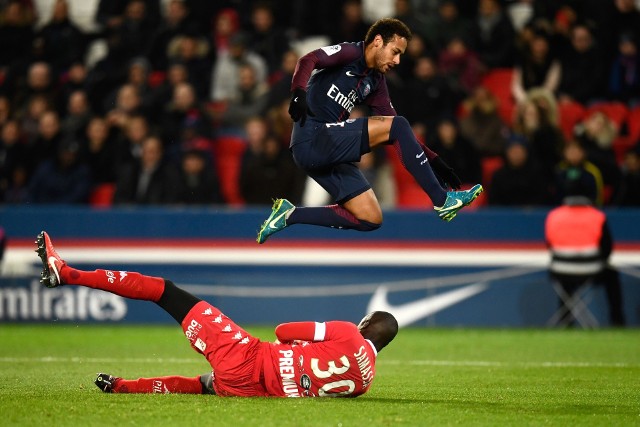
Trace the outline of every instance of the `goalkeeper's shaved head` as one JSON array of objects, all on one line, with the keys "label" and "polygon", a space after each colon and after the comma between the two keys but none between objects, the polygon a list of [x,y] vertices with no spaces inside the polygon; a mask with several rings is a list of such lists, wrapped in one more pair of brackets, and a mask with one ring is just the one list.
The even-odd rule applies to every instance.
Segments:
[{"label": "goalkeeper's shaved head", "polygon": [[358,328],[363,337],[371,341],[375,347],[377,351],[381,350],[393,340],[398,331],[398,325],[397,321],[393,315],[387,312],[381,311],[376,311],[369,314],[362,319],[358,326]]}]

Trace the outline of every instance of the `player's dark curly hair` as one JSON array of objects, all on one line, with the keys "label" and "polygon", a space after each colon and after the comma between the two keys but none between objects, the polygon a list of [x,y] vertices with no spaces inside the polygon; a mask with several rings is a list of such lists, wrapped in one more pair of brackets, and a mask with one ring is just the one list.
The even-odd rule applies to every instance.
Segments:
[{"label": "player's dark curly hair", "polygon": [[412,36],[410,29],[400,20],[393,18],[384,18],[377,21],[369,28],[364,41],[366,46],[373,42],[374,38],[379,34],[382,38],[385,45],[391,41],[395,35],[402,37],[409,41]]}]

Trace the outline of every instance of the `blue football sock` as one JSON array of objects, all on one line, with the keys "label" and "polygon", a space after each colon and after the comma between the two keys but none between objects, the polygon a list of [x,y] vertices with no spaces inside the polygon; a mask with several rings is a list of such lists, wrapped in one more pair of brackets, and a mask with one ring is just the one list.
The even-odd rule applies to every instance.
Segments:
[{"label": "blue football sock", "polygon": [[372,223],[358,219],[343,207],[338,204],[334,205],[318,207],[297,207],[287,219],[287,225],[298,224],[305,224],[316,225],[334,228],[345,229],[352,229],[360,231],[372,231],[380,227],[380,224]]},{"label": "blue football sock", "polygon": [[403,116],[398,116],[394,118],[390,131],[390,140],[393,144],[405,168],[413,177],[430,198],[434,205],[439,207],[444,205],[447,196],[445,191],[440,184],[429,164],[427,156],[416,139],[408,121]]}]

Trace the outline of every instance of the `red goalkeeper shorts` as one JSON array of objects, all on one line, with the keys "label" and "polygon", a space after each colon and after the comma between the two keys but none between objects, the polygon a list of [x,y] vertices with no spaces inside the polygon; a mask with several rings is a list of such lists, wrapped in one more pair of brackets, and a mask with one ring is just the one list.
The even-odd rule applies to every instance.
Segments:
[{"label": "red goalkeeper shorts", "polygon": [[206,357],[213,370],[213,386],[218,396],[267,396],[262,377],[262,351],[268,351],[263,342],[250,335],[215,307],[205,301],[201,301],[192,308],[182,322],[182,327],[185,335],[195,350]]}]

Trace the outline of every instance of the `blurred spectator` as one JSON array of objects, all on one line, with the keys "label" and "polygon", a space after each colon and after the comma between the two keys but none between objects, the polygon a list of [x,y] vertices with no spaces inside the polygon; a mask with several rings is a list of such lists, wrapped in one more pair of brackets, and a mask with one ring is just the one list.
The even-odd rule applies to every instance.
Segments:
[{"label": "blurred spectator", "polygon": [[549,189],[544,180],[540,179],[542,172],[530,155],[526,140],[523,136],[514,134],[510,138],[504,152],[504,165],[495,171],[488,187],[488,196],[489,204],[495,206],[533,206],[544,205],[550,202]]},{"label": "blurred spectator", "polygon": [[45,96],[41,95],[36,95],[29,99],[24,110],[15,115],[19,118],[23,135],[28,143],[32,143],[37,138],[39,125],[41,117],[46,111],[53,110],[54,106],[50,104]]},{"label": "blurred spectator", "polygon": [[393,16],[395,11],[395,4],[394,0],[362,0],[363,10],[363,15],[365,20],[368,24],[372,24],[379,19],[385,18],[386,17]]},{"label": "blurred spectator", "polygon": [[95,102],[90,101],[90,97],[88,92],[87,79],[88,70],[82,61],[74,61],[69,67],[66,73],[61,79],[61,82],[59,90],[59,103],[56,107],[59,111],[63,111],[67,108],[71,94],[79,90],[87,92],[87,97],[90,104],[90,109],[92,109]]},{"label": "blurred spectator", "polygon": [[455,103],[458,103],[472,92],[478,85],[485,70],[476,53],[469,49],[464,40],[460,38],[454,37],[449,41],[444,50],[441,51],[438,60],[438,67],[440,71],[447,79],[450,87],[456,95]]},{"label": "blurred spectator", "polygon": [[560,63],[556,58],[550,47],[550,43],[546,35],[538,33],[533,35],[532,40],[525,46],[520,59],[514,68],[514,74],[512,84],[512,92],[515,99],[518,103],[526,101],[528,91],[534,88],[543,88],[553,94],[556,93],[561,77],[561,67]]},{"label": "blurred spectator", "polygon": [[25,204],[30,202],[29,183],[29,179],[30,177],[27,168],[21,164],[12,170],[7,187],[3,192],[4,197],[3,200],[5,204]]},{"label": "blurred spectator", "polygon": [[59,117],[55,111],[49,110],[42,114],[39,121],[38,133],[34,141],[29,144],[29,159],[32,165],[31,170],[33,170],[41,163],[48,160],[55,160],[62,140]]},{"label": "blurred spectator", "polygon": [[622,165],[622,174],[621,183],[619,188],[615,195],[614,204],[618,206],[629,207],[640,207],[640,145],[636,143],[636,146],[630,149],[625,153]]},{"label": "blurred spectator", "polygon": [[[114,137],[115,155],[116,159],[115,166],[116,174],[123,168],[138,161],[141,155],[143,142],[147,139],[151,132],[149,128],[149,124],[145,117],[141,115],[132,115],[127,120],[124,127],[118,132],[111,132],[110,137]],[[107,120],[105,124],[109,129],[109,121]]]},{"label": "blurred spectator", "polygon": [[282,55],[280,68],[270,76],[270,85],[268,99],[266,109],[270,108],[280,103],[285,100],[289,101],[290,97],[291,85],[293,74],[299,57],[293,49],[288,50]]},{"label": "blurred spectator", "polygon": [[95,20],[107,30],[117,29],[123,25],[127,11],[131,4],[140,2],[143,6],[135,5],[136,13],[140,13],[140,9],[143,9],[143,17],[141,20],[145,25],[156,29],[161,19],[160,6],[160,0],[99,0],[98,6],[96,12]]},{"label": "blurred spectator", "polygon": [[[139,104],[136,108],[137,112],[147,114],[153,106],[151,105],[152,101],[152,90],[149,84],[150,63],[143,57],[137,57],[128,62],[126,68],[127,72],[125,80],[122,85],[116,88],[107,98],[105,102],[106,109],[109,110],[109,106],[115,105],[118,102],[117,97],[122,95],[120,93],[123,87],[130,86],[135,90]],[[129,93],[127,89],[127,96]]]},{"label": "blurred spectator", "polygon": [[138,161],[130,165],[119,174],[114,197],[114,204],[129,204],[146,205],[169,204],[174,203],[178,200],[179,182],[179,177],[175,169],[163,160],[163,143],[157,136],[147,136],[142,145],[141,155]]},{"label": "blurred spectator", "polygon": [[180,151],[183,140],[183,134],[188,127],[194,134],[207,138],[212,138],[212,130],[210,118],[207,112],[197,100],[194,89],[189,83],[179,83],[174,89],[172,101],[166,105],[165,110],[160,123],[163,137],[168,153],[173,159]]},{"label": "blurred spectator", "polygon": [[149,108],[149,115],[150,119],[156,122],[160,120],[166,105],[172,100],[174,91],[176,86],[182,83],[188,83],[188,71],[184,64],[180,62],[173,62],[169,64],[166,77],[163,82],[152,90],[150,97]]},{"label": "blurred spectator", "polygon": [[640,104],[640,55],[638,51],[638,44],[631,35],[626,34],[621,36],[618,46],[618,52],[613,61],[609,76],[609,96],[611,99],[634,105]]},{"label": "blurred spectator", "polygon": [[[343,4],[345,0],[325,0],[321,2],[295,1],[289,2],[291,10],[286,14],[276,14],[277,18],[281,15],[287,15],[291,16],[290,31],[294,39],[299,40],[319,35],[330,34],[335,26]],[[363,20],[364,18],[364,7],[363,9]]]},{"label": "blurred spectator", "polygon": [[251,13],[251,27],[248,36],[248,46],[265,60],[269,75],[275,72],[280,66],[282,57],[284,53],[289,47],[289,41],[283,28],[275,25],[274,13],[269,3],[263,2],[256,2]]},{"label": "blurred spectator", "polygon": [[97,12],[96,19],[107,27],[108,33],[116,35],[124,42],[122,47],[125,60],[146,54],[151,43],[153,33],[160,23],[159,0],[100,0]]},{"label": "blurred spectator", "polygon": [[90,168],[93,184],[97,185],[105,183],[115,183],[118,170],[123,166],[118,163],[116,156],[116,148],[114,140],[110,137],[108,124],[104,118],[96,116],[89,121],[81,146],[81,156]]},{"label": "blurred spectator", "polygon": [[0,70],[8,67],[20,61],[30,53],[34,32],[32,26],[34,22],[34,14],[20,1],[14,0],[10,1],[2,2],[2,8],[0,11],[0,47]]},{"label": "blurred spectator", "polygon": [[560,102],[567,101],[575,101],[584,104],[595,101],[603,96],[605,77],[605,71],[602,56],[594,42],[592,33],[587,25],[578,24],[571,30],[571,47],[561,56],[562,76],[558,90]]},{"label": "blurred spectator", "polygon": [[601,30],[598,34],[598,38],[602,40],[603,49],[607,60],[613,59],[621,36],[630,36],[636,44],[640,43],[640,14],[639,5],[633,0],[612,0],[607,2],[593,2],[599,5],[602,12],[598,14],[595,18],[598,23]]},{"label": "blurred spectator", "polygon": [[[426,56],[432,59],[436,57],[437,53],[427,45],[424,39],[419,34],[413,34],[412,39],[408,42],[406,51],[402,56],[399,64],[395,67],[387,72],[386,76],[389,84],[395,84],[396,86],[403,81],[413,77],[416,64],[420,58],[422,58]],[[397,96],[392,98],[402,100],[402,97]],[[396,74],[401,79],[393,78]],[[391,86],[388,90],[392,90]]]},{"label": "blurred spectator", "polygon": [[464,116],[460,121],[460,131],[461,135],[470,141],[481,157],[486,157],[502,155],[506,142],[505,136],[508,128],[503,122],[498,113],[497,106],[497,101],[493,94],[484,87],[479,85],[473,92],[463,103]]},{"label": "blurred spectator", "polygon": [[169,65],[168,49],[171,42],[175,37],[188,32],[200,32],[194,21],[189,19],[189,11],[187,2],[183,0],[170,0],[164,3],[165,7],[165,11],[162,23],[159,28],[155,31],[150,44],[148,58],[151,63],[154,70],[166,71]]},{"label": "blurred spectator", "polygon": [[254,71],[256,84],[261,85],[267,83],[267,65],[264,59],[260,55],[247,48],[248,39],[246,33],[237,33],[230,38],[228,52],[219,56],[213,70],[210,97],[213,101],[220,102],[226,102],[233,99],[237,99],[237,90],[239,86],[239,70],[242,64],[250,64]]},{"label": "blurred spectator", "polygon": [[586,152],[582,146],[576,141],[568,141],[564,148],[562,161],[557,165],[555,173],[555,201],[558,205],[569,194],[569,190],[575,185],[579,185],[583,189],[585,196],[594,201],[596,206],[602,206],[603,202],[603,182],[600,170],[592,163],[588,161]]},{"label": "blurred spectator", "polygon": [[267,111],[266,116],[272,133],[276,136],[283,146],[289,147],[290,140],[293,127],[293,123],[288,112],[290,100],[288,99],[283,99],[279,104],[272,107]]},{"label": "blurred spectator", "polygon": [[[394,8],[395,12],[391,17],[398,19],[407,25],[411,30],[413,34],[420,34],[422,38],[426,36],[425,32],[428,22],[422,14],[416,12],[414,5],[415,1],[409,0],[394,0]],[[363,40],[366,33],[366,30],[359,38],[351,38],[343,40]]]},{"label": "blurred spectator", "polygon": [[429,19],[425,29],[425,37],[434,48],[439,51],[445,48],[453,38],[458,38],[468,43],[471,39],[472,29],[472,24],[467,18],[460,16],[458,6],[456,0],[444,0],[439,3],[437,14],[431,16],[427,15]]},{"label": "blurred spectator", "polygon": [[540,181],[544,181],[550,179],[553,175],[553,171],[561,156],[562,149],[564,142],[562,134],[543,105],[529,99],[518,106],[516,121],[513,128],[515,132],[526,137],[530,150],[531,157],[538,163],[542,170]]},{"label": "blurred spectator", "polygon": [[177,202],[189,205],[218,204],[223,203],[223,199],[221,194],[219,181],[211,161],[207,161],[208,153],[197,149],[190,149],[185,151],[182,157],[180,175],[180,184]]},{"label": "blurred spectator", "polygon": [[45,97],[48,103],[57,108],[57,92],[55,83],[52,74],[50,65],[45,62],[39,61],[29,65],[26,80],[18,84],[12,102],[12,104],[16,110],[23,110],[30,99],[35,96],[41,96]]},{"label": "blurred spectator", "polygon": [[343,5],[338,20],[330,29],[329,37],[332,44],[337,44],[349,41],[353,41],[364,40],[366,34],[370,25],[364,22],[361,0],[346,0]]},{"label": "blurred spectator", "polygon": [[168,55],[170,61],[182,63],[187,70],[188,80],[193,87],[198,100],[203,102],[208,99],[212,66],[210,47],[204,37],[185,33],[173,39],[169,46]]},{"label": "blurred spectator", "polygon": [[416,63],[414,77],[406,83],[404,94],[404,107],[403,111],[407,119],[413,124],[418,122],[424,124],[429,129],[434,125],[438,117],[442,115],[453,115],[455,107],[453,99],[452,91],[446,79],[439,71],[436,65],[432,59],[427,57],[421,57]]},{"label": "blurred spectator", "polygon": [[240,30],[240,18],[238,12],[232,8],[221,9],[214,19],[212,37],[213,47],[219,56],[227,55],[230,47],[232,37]]},{"label": "blurred spectator", "polygon": [[63,135],[77,139],[81,138],[84,135],[86,127],[92,115],[86,92],[79,90],[73,92],[69,98],[67,109],[61,124],[61,130]]},{"label": "blurred spectator", "polygon": [[119,34],[109,34],[106,41],[107,47],[107,54],[93,65],[88,74],[86,80],[87,89],[92,103],[92,110],[98,114],[106,114],[111,106],[105,105],[105,101],[111,93],[126,81],[127,73],[127,64],[129,60],[126,55],[124,47],[125,42]]},{"label": "blurred spectator", "polygon": [[109,105],[114,107],[107,109],[106,118],[110,126],[123,133],[130,117],[137,115],[143,115],[144,111],[142,107],[142,102],[139,94],[135,86],[131,84],[124,84],[118,89],[116,97],[115,104],[111,103]]},{"label": "blurred spectator", "polygon": [[508,16],[504,11],[499,0],[479,0],[478,7],[478,13],[472,31],[472,39],[473,43],[470,47],[478,54],[482,63],[487,67],[491,69],[495,68],[512,67],[514,62],[515,32]]},{"label": "blurred spectator", "polygon": [[53,159],[45,160],[38,165],[29,184],[29,200],[33,203],[51,203],[74,204],[87,203],[91,187],[91,175],[88,166],[79,160],[79,144],[75,141],[70,139],[60,144],[57,148],[57,153]]},{"label": "blurred spectator", "polygon": [[15,184],[13,183],[15,170],[19,168],[25,169],[25,173],[27,173],[25,168],[29,161],[28,156],[27,146],[21,139],[19,122],[13,119],[6,121],[2,127],[0,133],[0,200],[6,199],[6,192]]},{"label": "blurred spectator", "polygon": [[607,115],[602,112],[595,112],[590,115],[582,122],[577,125],[575,129],[575,138],[585,150],[587,154],[587,159],[595,165],[600,171],[602,175],[604,185],[612,189],[618,186],[620,179],[620,170],[617,162],[616,155],[613,149],[613,144],[618,135],[618,130],[615,124]]},{"label": "blurred spectator", "polygon": [[482,173],[480,159],[478,153],[470,142],[460,134],[455,120],[451,118],[444,118],[439,121],[429,144],[430,148],[436,152],[445,162],[455,170],[463,183],[474,183],[481,182],[482,178]]},{"label": "blurred spectator", "polygon": [[521,31],[525,25],[531,21],[534,17],[534,0],[512,0],[506,7],[506,11],[513,25],[516,32]]},{"label": "blurred spectator", "polygon": [[44,59],[52,66],[56,76],[63,72],[66,72],[74,62],[83,59],[86,47],[86,42],[84,34],[81,31],[69,18],[69,5],[67,0],[55,0],[51,17],[47,24],[40,30],[37,36],[42,39],[44,54]]},{"label": "blurred spectator", "polygon": [[256,71],[251,63],[241,63],[238,69],[238,76],[237,87],[232,88],[231,97],[227,100],[225,108],[217,117],[220,121],[221,125],[226,128],[242,128],[247,119],[255,115],[262,114],[267,106],[269,91],[269,86],[264,82],[260,82],[257,78]]},{"label": "blurred spectator", "polygon": [[[250,205],[268,205],[272,203],[271,194],[281,194],[293,203],[298,203],[301,199],[304,180],[293,161],[291,154],[274,135],[268,133],[265,137],[258,139],[249,137],[249,145],[243,157],[240,174],[240,186],[241,194],[246,203]],[[246,124],[248,128],[252,126],[251,121]],[[251,129],[247,133],[251,136]]]}]

